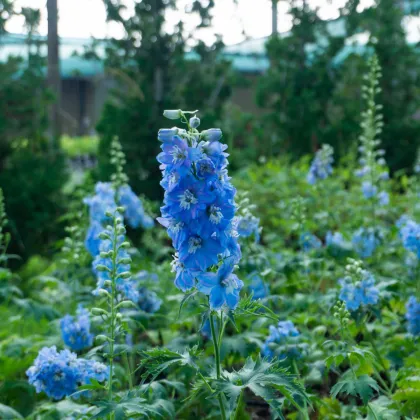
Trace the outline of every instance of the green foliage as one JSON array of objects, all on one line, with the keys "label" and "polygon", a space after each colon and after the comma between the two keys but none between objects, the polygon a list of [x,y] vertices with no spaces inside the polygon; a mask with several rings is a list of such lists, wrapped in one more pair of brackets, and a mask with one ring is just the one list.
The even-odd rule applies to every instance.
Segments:
[{"label": "green foliage", "polygon": [[96,156],[98,148],[99,142],[99,138],[95,136],[71,137],[65,135],[61,137],[61,147],[64,153],[71,158],[86,155]]},{"label": "green foliage", "polygon": [[359,396],[365,405],[372,398],[374,391],[378,391],[379,389],[377,382],[374,379],[367,375],[362,375],[358,377],[354,376],[353,372],[349,372],[341,378],[333,387],[331,390],[332,397],[337,397],[338,394],[346,394],[355,396]]},{"label": "green foliage", "polygon": [[215,387],[216,393],[224,393],[227,397],[229,408],[231,412],[236,408],[238,399],[243,392],[248,389],[258,396],[264,399],[272,408],[279,418],[284,419],[282,412],[283,404],[279,396],[279,394],[284,396],[289,402],[297,407],[305,406],[304,401],[308,402],[307,397],[300,383],[296,381],[296,377],[279,367],[279,361],[271,363],[266,360],[259,357],[254,361],[250,356],[246,361],[244,367],[236,372],[223,372],[222,379],[213,382],[213,387]]}]

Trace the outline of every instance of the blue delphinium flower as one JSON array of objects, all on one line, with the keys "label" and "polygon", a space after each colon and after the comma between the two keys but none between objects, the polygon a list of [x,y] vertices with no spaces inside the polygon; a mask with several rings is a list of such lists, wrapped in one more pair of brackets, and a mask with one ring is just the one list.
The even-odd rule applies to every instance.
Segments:
[{"label": "blue delphinium flower", "polygon": [[368,199],[375,197],[377,193],[377,187],[373,185],[370,181],[364,181],[362,184],[362,191],[365,198]]},{"label": "blue delphinium flower", "polygon": [[259,222],[260,224],[260,219],[256,217],[251,214],[246,214],[248,215],[238,217],[237,228],[238,233],[240,237],[249,237],[254,235],[256,242],[259,242],[260,236],[259,229],[260,231]]},{"label": "blue delphinium flower", "polygon": [[341,288],[339,299],[346,303],[346,308],[351,311],[355,311],[363,305],[373,305],[377,303],[379,299],[379,291],[375,284],[374,276],[369,272],[363,269],[360,274],[360,280],[354,282],[351,277],[347,276],[339,281]]},{"label": "blue delphinium flower", "polygon": [[148,228],[153,226],[153,220],[147,215],[145,213],[143,205],[139,197],[134,193],[129,185],[124,185],[118,190],[119,205],[125,207],[124,216],[128,225],[134,229],[140,226],[144,228]]},{"label": "blue delphinium flower", "polygon": [[316,183],[319,180],[323,180],[332,174],[333,170],[332,165],[334,161],[333,153],[333,149],[329,144],[324,144],[321,149],[316,152],[315,157],[312,162],[307,178],[308,183],[312,185]]},{"label": "blue delphinium flower", "polygon": [[401,218],[399,222],[400,230],[400,236],[402,240],[403,245],[405,249],[413,253],[420,259],[420,225],[414,221],[408,218]]},{"label": "blue delphinium flower", "polygon": [[326,235],[325,241],[327,246],[335,247],[337,248],[341,248],[344,244],[344,238],[341,232],[334,232],[328,231]]},{"label": "blue delphinium flower", "polygon": [[381,191],[378,195],[379,204],[383,206],[389,205],[390,199],[388,192],[384,191]]},{"label": "blue delphinium flower", "polygon": [[[237,239],[238,236],[235,215],[236,208],[234,199],[236,192],[227,173],[227,146],[219,142],[222,132],[218,129],[211,129],[200,133],[193,127],[187,131],[178,128],[159,130],[158,138],[162,143],[161,147],[162,151],[157,158],[160,163],[163,176],[161,184],[165,190],[164,204],[161,209],[162,217],[157,220],[166,228],[176,250],[175,258],[172,267],[176,274],[175,285],[183,291],[189,290],[197,285],[198,289],[210,296],[211,308],[220,308],[224,303],[233,308],[237,303],[242,282],[231,272],[224,278],[218,278],[226,269],[228,263],[222,260],[234,261],[229,266],[233,267],[239,260],[241,254]],[[218,273],[213,272],[206,276],[207,271],[220,265]],[[198,118],[193,124],[199,124]],[[210,286],[209,281],[215,281]]]},{"label": "blue delphinium flower", "polygon": [[158,311],[161,307],[162,301],[157,295],[154,291],[148,289],[143,283],[150,282],[158,282],[158,277],[156,274],[145,271],[142,271],[133,276],[133,280],[137,283],[138,291],[138,297],[136,301],[141,310],[147,313],[154,313]]},{"label": "blue delphinium flower", "polygon": [[367,258],[373,255],[373,253],[380,244],[380,238],[378,233],[372,228],[364,228],[362,227],[355,232],[352,238],[352,242],[354,249],[358,255],[362,258]]},{"label": "blue delphinium flower", "polygon": [[300,334],[299,332],[291,321],[281,321],[275,326],[271,325],[269,328],[269,335],[265,342],[261,351],[263,356],[271,359],[277,357],[280,359],[284,359],[288,357],[295,358],[300,357],[300,352],[296,345],[296,339]]},{"label": "blue delphinium flower", "polygon": [[250,290],[252,294],[252,299],[255,300],[262,299],[268,296],[269,294],[269,288],[267,284],[265,283],[261,277],[258,272],[252,272],[248,277],[248,281],[250,282],[249,287]]},{"label": "blue delphinium flower", "polygon": [[408,329],[409,333],[415,336],[420,336],[420,304],[414,296],[411,296],[408,301],[406,305],[406,318],[408,322]]},{"label": "blue delphinium flower", "polygon": [[89,347],[92,345],[94,336],[90,332],[90,324],[89,311],[85,309],[80,304],[76,313],[76,317],[67,314],[60,320],[61,334],[64,342],[71,350],[78,351]]},{"label": "blue delphinium flower", "polygon": [[77,358],[76,354],[66,349],[58,352],[55,346],[49,348],[45,347],[40,351],[32,366],[26,372],[30,384],[34,385],[38,393],[44,392],[50,397],[56,400],[59,400],[74,393],[78,386],[89,383],[90,379],[95,379],[101,382],[105,380],[108,376],[108,370],[106,366],[101,363]]},{"label": "blue delphinium flower", "polygon": [[302,249],[304,252],[308,252],[312,250],[321,248],[322,247],[322,243],[320,239],[316,236],[308,232],[306,232],[301,234],[300,239],[300,245]]},{"label": "blue delphinium flower", "polygon": [[145,213],[142,202],[131,189],[130,185],[124,185],[119,188],[118,193],[114,190],[112,183],[98,182],[95,187],[95,195],[84,199],[84,203],[89,206],[90,225],[87,234],[85,242],[86,248],[93,257],[96,257],[100,251],[99,247],[100,243],[99,235],[103,230],[104,225],[110,220],[106,215],[107,212],[113,213],[117,207],[117,200],[119,205],[125,207],[124,215],[128,225],[133,228],[137,228],[141,226],[145,229],[151,228],[154,223],[152,218]]},{"label": "blue delphinium flower", "polygon": [[235,309],[239,301],[239,293],[243,286],[243,282],[233,273],[234,265],[234,258],[230,257],[223,262],[216,273],[212,272],[200,273],[198,276],[198,280],[197,289],[205,294],[209,296],[210,307],[213,309],[220,309],[225,304],[231,309]]}]

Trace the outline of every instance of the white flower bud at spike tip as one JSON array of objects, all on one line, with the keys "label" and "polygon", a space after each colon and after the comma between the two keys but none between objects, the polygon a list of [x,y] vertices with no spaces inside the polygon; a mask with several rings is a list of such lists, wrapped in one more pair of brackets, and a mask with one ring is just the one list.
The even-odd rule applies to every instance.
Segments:
[{"label": "white flower bud at spike tip", "polygon": [[192,128],[197,128],[200,124],[200,119],[196,116],[192,116],[194,117],[190,118],[189,123]]},{"label": "white flower bud at spike tip", "polygon": [[182,112],[181,114],[181,110],[166,110],[163,112],[163,116],[169,119],[174,120],[181,118]]}]

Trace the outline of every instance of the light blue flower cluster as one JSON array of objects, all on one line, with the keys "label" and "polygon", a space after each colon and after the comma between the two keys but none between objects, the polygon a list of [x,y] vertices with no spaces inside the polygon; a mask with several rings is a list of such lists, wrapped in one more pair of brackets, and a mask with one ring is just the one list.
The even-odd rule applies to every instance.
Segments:
[{"label": "light blue flower cluster", "polygon": [[373,228],[366,228],[362,227],[357,230],[353,235],[352,240],[353,247],[356,253],[362,258],[367,258],[373,255],[376,248],[380,245],[381,241],[381,234]]},{"label": "light blue flower cluster", "polygon": [[237,226],[237,231],[240,237],[249,237],[254,235],[255,241],[259,243],[260,237],[260,229],[259,222],[260,224],[260,219],[254,216],[250,212],[245,215],[238,217]]},{"label": "light blue flower cluster", "polygon": [[118,205],[125,207],[124,216],[129,226],[133,228],[137,228],[141,226],[146,229],[153,226],[153,219],[145,213],[142,203],[138,196],[134,193],[129,185],[124,185],[120,187],[117,194],[113,187],[112,183],[98,182],[95,187],[95,195],[84,199],[84,203],[89,206],[90,225],[87,234],[85,242],[86,248],[94,258],[100,253],[99,244],[100,246],[99,234],[103,231],[103,227],[110,219],[105,215],[106,211],[114,212]]},{"label": "light blue flower cluster", "polygon": [[42,348],[33,364],[26,372],[30,384],[34,385],[38,393],[45,392],[48,397],[58,400],[70,395],[76,391],[78,386],[90,383],[92,379],[102,382],[106,380],[108,376],[108,368],[100,362],[78,358],[76,354],[66,349],[58,352],[55,346]]},{"label": "light blue flower cluster", "polygon": [[332,165],[334,161],[333,153],[334,154],[333,148],[329,144],[324,144],[321,149],[317,151],[313,160],[307,176],[307,182],[312,185],[316,183],[319,180],[323,180],[327,178],[332,174],[333,170]]},{"label": "light blue flower cluster", "polygon": [[[161,209],[162,217],[157,220],[166,227],[177,253],[172,265],[176,274],[175,285],[184,292],[196,286],[198,290],[209,296],[211,309],[219,309],[226,304],[231,309],[235,308],[239,300],[239,293],[244,283],[233,274],[234,267],[241,257],[235,218],[235,189],[228,178],[226,145],[219,142],[222,135],[220,129],[210,129],[200,133],[196,129],[199,123],[191,118],[188,131],[176,128],[159,130],[158,138],[162,143],[161,147],[162,151],[157,158],[160,163],[163,176],[161,184],[165,190],[164,205]],[[217,272],[207,272],[210,268],[219,266]],[[172,115],[170,110],[165,115]]]},{"label": "light blue flower cluster", "polygon": [[145,286],[141,284],[150,281],[157,282],[158,278],[156,274],[151,274],[146,271],[142,271],[133,276],[133,280],[137,282],[138,287],[139,297],[136,303],[137,303],[141,310],[147,313],[154,313],[160,309],[162,301],[157,295],[154,291],[150,290]]},{"label": "light blue flower cluster", "polygon": [[406,305],[406,318],[408,322],[408,329],[409,333],[415,336],[420,336],[420,304],[414,296],[411,296],[408,301]]},{"label": "light blue flower cluster", "polygon": [[61,335],[64,342],[71,350],[78,351],[92,346],[94,336],[90,332],[90,324],[89,311],[85,309],[80,304],[76,313],[76,318],[68,314],[63,317],[60,321]]},{"label": "light blue flower cluster", "polygon": [[312,250],[321,248],[322,246],[322,241],[316,236],[308,232],[306,232],[301,234],[300,239],[300,245],[302,249],[304,252],[308,252]]},{"label": "light blue flower cluster", "polygon": [[296,338],[300,335],[299,331],[297,330],[292,321],[280,321],[277,326],[271,325],[269,328],[269,335],[265,342],[261,351],[263,356],[271,359],[275,357],[280,359],[291,358],[297,358],[300,356],[300,352],[296,344],[297,340]]},{"label": "light blue flower cluster", "polygon": [[[112,227],[108,226],[100,235],[100,253],[95,258],[92,263],[92,267],[97,279],[97,286],[93,293],[94,295],[98,295],[101,289],[110,290],[109,284],[111,281],[111,273],[114,268],[116,272],[116,289],[124,296],[133,302],[137,302],[139,298],[139,293],[136,281],[129,276],[130,266],[131,259],[127,251],[128,244],[125,240],[125,228],[120,218],[117,228],[118,235],[115,235]],[[112,250],[116,252],[115,262],[111,257]],[[107,268],[99,270],[103,266]]]},{"label": "light blue flower cluster", "polygon": [[254,271],[248,277],[249,285],[249,289],[252,294],[252,299],[255,300],[262,299],[266,298],[269,294],[269,288],[268,286],[261,277],[258,272]]},{"label": "light blue flower cluster", "polygon": [[400,235],[404,248],[415,255],[420,259],[420,225],[406,216],[403,216],[397,223],[397,225],[400,229]]},{"label": "light blue flower cluster", "polygon": [[334,232],[328,231],[325,238],[326,245],[332,247],[338,248],[342,248],[344,246],[345,242],[342,233],[338,232],[339,231]]},{"label": "light blue flower cluster", "polygon": [[379,291],[375,284],[374,276],[369,272],[363,269],[360,274],[360,278],[356,281],[349,276],[347,276],[339,281],[341,288],[339,299],[346,303],[346,308],[351,311],[355,311],[363,305],[373,305],[377,303],[379,299]]}]

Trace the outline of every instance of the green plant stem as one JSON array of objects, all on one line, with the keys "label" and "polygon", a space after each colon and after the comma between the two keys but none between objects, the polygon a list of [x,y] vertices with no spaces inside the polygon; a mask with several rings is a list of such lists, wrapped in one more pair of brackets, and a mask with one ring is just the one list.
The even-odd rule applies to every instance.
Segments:
[{"label": "green plant stem", "polygon": [[242,400],[243,392],[241,389],[241,391],[238,398],[236,407],[234,415],[233,420],[240,420],[239,415],[241,402]]},{"label": "green plant stem", "polygon": [[[221,375],[220,354],[219,341],[217,336],[216,333],[214,325],[214,318],[213,314],[210,314],[210,325],[213,341],[215,357],[216,365],[216,373],[217,379],[220,379]],[[222,396],[223,395],[219,394],[218,397],[222,420],[226,420],[226,414]]]},{"label": "green plant stem", "polygon": [[125,357],[124,357],[126,368],[128,372],[128,379],[129,389],[132,390],[133,388],[133,384],[132,371],[130,362],[127,351],[124,354]]},{"label": "green plant stem", "polygon": [[[116,317],[115,310],[116,281],[117,273],[117,245],[118,247],[117,238],[117,225],[116,218],[114,218],[114,236],[113,247],[112,260],[111,283],[110,312],[111,312],[110,333],[110,338],[111,340],[109,344],[110,348],[109,353],[109,361],[110,365],[108,387],[108,398],[109,402],[113,402],[113,370],[114,352],[115,330]],[[111,420],[113,417],[113,413],[110,416]]]}]

